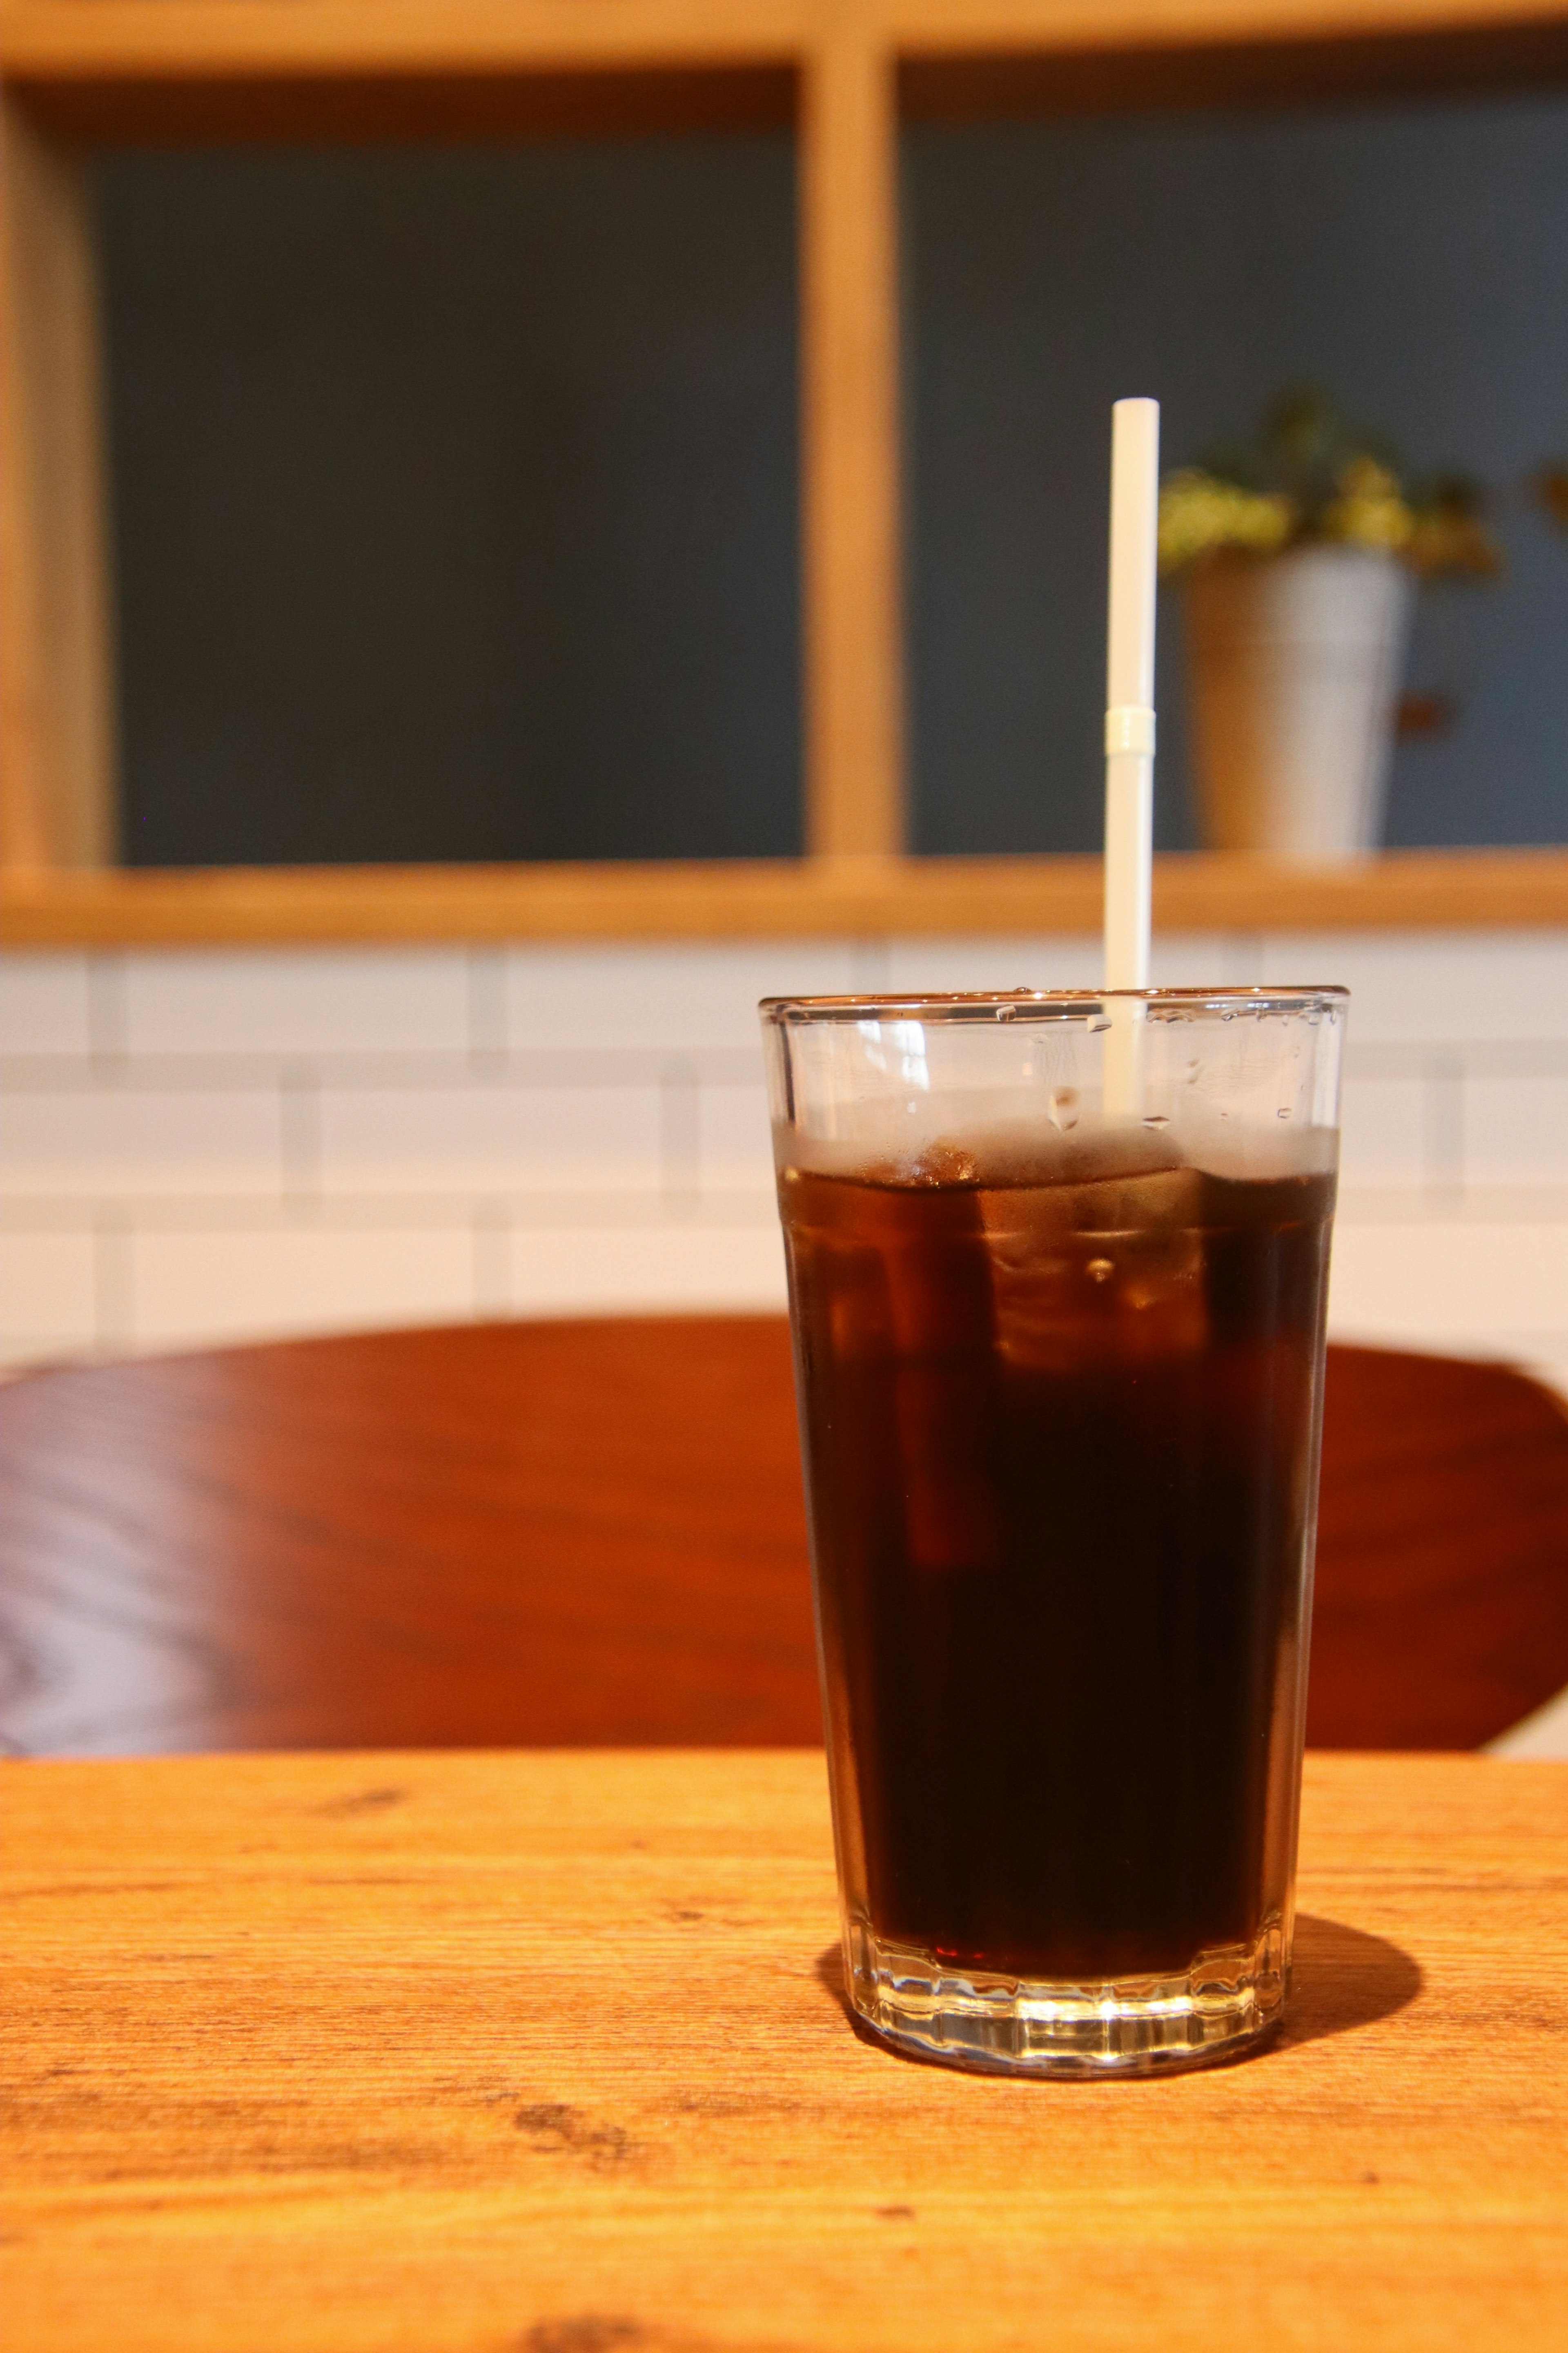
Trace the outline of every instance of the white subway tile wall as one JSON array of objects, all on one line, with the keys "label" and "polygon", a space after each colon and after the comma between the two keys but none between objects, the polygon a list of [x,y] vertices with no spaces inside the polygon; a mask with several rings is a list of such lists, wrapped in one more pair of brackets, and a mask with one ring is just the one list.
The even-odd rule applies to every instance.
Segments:
[{"label": "white subway tile wall", "polygon": [[94,1353],[101,1345],[102,1318],[100,1306],[99,1237],[95,1230],[65,1233],[25,1229],[0,1230],[0,1341],[6,1361],[25,1361],[37,1355],[51,1357]]},{"label": "white subway tile wall", "polygon": [[0,955],[0,1053],[57,1058],[79,1063],[90,1051],[89,959],[79,955]]},{"label": "white subway tile wall", "polygon": [[405,1052],[467,1052],[469,1043],[473,959],[461,949],[142,952],[90,960],[103,1006],[101,1050],[136,1059],[151,1056],[377,1054],[393,1046]]},{"label": "white subway tile wall", "polygon": [[[807,944],[0,955],[0,1360],[14,1366],[65,1357],[478,1316],[779,1305],[783,1296],[754,1012],[761,995],[872,988],[1095,984],[1100,953],[1092,938],[987,938]],[[1513,1358],[1568,1385],[1568,934],[1237,935],[1161,939],[1155,977],[1168,982],[1345,979],[1353,990],[1347,1062],[1342,1194],[1331,1314],[1339,1335]]]},{"label": "white subway tile wall", "polygon": [[377,1228],[365,1225],[130,1231],[125,1240],[125,1281],[132,1345],[140,1347],[180,1347],[222,1342],[237,1332],[265,1338],[306,1331],[349,1330],[395,1322],[429,1323],[471,1313],[474,1243],[471,1224],[418,1224],[403,1218]]},{"label": "white subway tile wall", "polygon": [[276,1185],[279,1166],[285,1107],[279,1087],[263,1084],[189,1090],[175,1084],[139,1085],[122,1069],[111,1083],[34,1086],[6,1092],[0,1117],[0,1193],[26,1202],[62,1198],[96,1200],[157,1194],[201,1198],[258,1195]]},{"label": "white subway tile wall", "polygon": [[642,1084],[562,1081],[553,1070],[539,1082],[520,1082],[508,1073],[479,1084],[466,1069],[443,1081],[434,1074],[423,1084],[322,1085],[315,1094],[318,1141],[315,1182],[323,1197],[351,1197],[366,1192],[437,1197],[502,1196],[520,1191],[562,1194],[658,1194],[663,1173],[661,1144],[668,1094],[651,1072]]}]

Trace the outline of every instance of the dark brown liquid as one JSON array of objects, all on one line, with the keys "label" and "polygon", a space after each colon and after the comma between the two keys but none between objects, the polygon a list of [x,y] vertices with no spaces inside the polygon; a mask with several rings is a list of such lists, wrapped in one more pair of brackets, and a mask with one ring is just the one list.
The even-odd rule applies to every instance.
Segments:
[{"label": "dark brown liquid", "polygon": [[781,1184],[791,1263],[810,1509],[835,1777],[847,1868],[881,1939],[1005,1973],[1077,1981],[1182,1969],[1205,1947],[1251,1943],[1283,1896],[1295,1827],[1289,1759],[1300,1693],[1302,1596],[1316,1470],[1317,1383],[1331,1176],[1239,1183],[1173,1168],[1119,1180],[1046,1186],[881,1181],[788,1171]]}]

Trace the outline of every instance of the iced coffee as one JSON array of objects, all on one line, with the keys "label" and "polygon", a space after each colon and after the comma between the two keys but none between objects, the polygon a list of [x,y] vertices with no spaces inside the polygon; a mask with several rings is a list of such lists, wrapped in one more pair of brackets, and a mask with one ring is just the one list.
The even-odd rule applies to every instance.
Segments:
[{"label": "iced coffee", "polygon": [[1335,1137],[1331,1095],[1342,1010],[1333,992],[1140,1004],[1147,1116],[1108,1118],[1094,1082],[1105,1013],[1093,1000],[1007,998],[862,1009],[821,1050],[806,1006],[771,1008],[779,1187],[788,1264],[848,1969],[856,2008],[888,2040],[965,2064],[1075,2072],[1185,2064],[1229,2054],[1275,2022],[1287,1985]]}]

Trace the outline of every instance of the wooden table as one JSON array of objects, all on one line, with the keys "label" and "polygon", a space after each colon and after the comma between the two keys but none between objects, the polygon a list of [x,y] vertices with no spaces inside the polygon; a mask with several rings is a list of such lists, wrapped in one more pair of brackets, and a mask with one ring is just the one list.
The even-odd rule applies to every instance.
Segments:
[{"label": "wooden table", "polygon": [[1316,1756],[1308,1764],[1297,1999],[1277,2049],[1228,2070],[1151,2083],[1044,2085],[969,2077],[892,2058],[856,2038],[843,2013],[823,1766],[814,1752],[661,1752],[419,1753],[17,1764],[3,1768],[11,2110],[5,2147],[8,2353],[988,2353],[988,2348],[1428,2348],[1552,2353],[1568,2342],[1568,1767],[1479,1759]]}]

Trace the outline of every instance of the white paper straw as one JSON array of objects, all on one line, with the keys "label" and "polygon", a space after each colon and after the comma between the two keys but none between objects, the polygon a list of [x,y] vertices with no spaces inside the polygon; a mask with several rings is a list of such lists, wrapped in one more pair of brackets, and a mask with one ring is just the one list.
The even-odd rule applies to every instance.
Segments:
[{"label": "white paper straw", "polygon": [[[1152,776],[1155,734],[1153,701],[1160,405],[1151,398],[1127,398],[1113,406],[1108,630],[1104,913],[1106,989],[1141,989],[1148,987],[1151,924]],[[1105,1036],[1104,1108],[1107,1118],[1139,1117],[1142,1107],[1142,1005],[1107,1006],[1110,1026]]]}]

